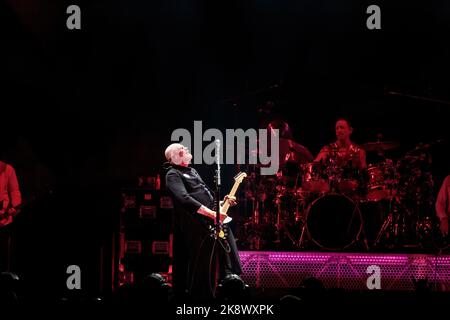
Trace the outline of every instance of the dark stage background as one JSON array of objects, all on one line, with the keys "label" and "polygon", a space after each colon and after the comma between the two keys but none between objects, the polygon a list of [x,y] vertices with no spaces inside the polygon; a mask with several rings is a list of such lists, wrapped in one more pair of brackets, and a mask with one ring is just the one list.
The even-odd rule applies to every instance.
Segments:
[{"label": "dark stage background", "polygon": [[[0,0],[1,70],[1,157],[16,168],[25,200],[50,189],[52,193],[32,203],[33,208],[18,218],[15,227],[20,237],[19,261],[24,278],[36,283],[36,288],[55,288],[56,292],[65,286],[65,266],[78,263],[87,273],[83,288],[93,293],[110,288],[108,271],[100,278],[100,253],[103,247],[105,258],[120,203],[120,188],[135,186],[140,175],[162,174],[163,153],[175,128],[193,129],[193,120],[203,120],[203,128],[257,128],[262,119],[261,108],[267,100],[275,102],[274,114],[285,119],[293,130],[295,139],[316,155],[322,146],[334,140],[334,121],[341,116],[351,117],[355,129],[354,140],[359,143],[374,141],[380,132],[385,140],[401,141],[401,148],[391,155],[394,160],[420,143],[430,143],[438,139],[447,140],[432,148],[436,189],[450,169],[447,151],[449,146],[450,70],[450,3],[443,1],[247,1],[98,1]],[[77,3],[82,9],[82,29],[70,31],[66,27],[66,7]],[[379,4],[382,14],[382,30],[368,30],[366,9],[369,4]],[[197,166],[201,173],[212,186],[213,167]],[[228,178],[235,174],[236,168],[227,166],[223,175]]]}]

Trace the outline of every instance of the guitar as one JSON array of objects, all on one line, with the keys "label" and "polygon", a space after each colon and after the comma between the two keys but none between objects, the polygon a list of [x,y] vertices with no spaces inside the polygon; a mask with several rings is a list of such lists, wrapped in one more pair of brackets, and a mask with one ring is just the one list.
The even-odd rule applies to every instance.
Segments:
[{"label": "guitar", "polygon": [[[234,197],[237,191],[239,186],[242,182],[247,176],[248,175],[244,172],[239,172],[234,178],[235,181],[233,186],[227,196]],[[226,214],[227,214],[228,211],[230,207],[230,203],[228,199],[221,204],[221,213]],[[228,217],[224,220],[223,224],[225,224],[231,222],[232,218]]]},{"label": "guitar", "polygon": [[[15,208],[13,209],[15,210],[11,210],[12,208],[10,207],[3,209],[0,210],[0,227],[3,227],[12,223],[13,219],[20,211],[20,206]],[[0,204],[0,208],[3,208],[3,201],[1,201]]]},{"label": "guitar", "polygon": [[[235,197],[235,195],[237,191],[239,186],[242,182],[247,176],[247,174],[243,172],[238,173],[234,178],[235,182],[231,190],[228,194],[229,197]],[[231,205],[228,198],[225,201],[221,203],[220,208],[221,213],[226,215]],[[219,233],[218,232],[218,237],[224,239],[225,237],[225,233],[223,228],[221,226]],[[232,221],[232,218],[228,216],[221,224],[222,225],[228,224],[228,223]],[[215,232],[215,226],[211,224],[209,224],[209,228],[211,232]]]},{"label": "guitar", "polygon": [[[45,195],[50,195],[54,192],[50,189],[45,189],[44,191],[40,191],[37,195],[33,196],[28,200],[27,201],[23,201],[20,205],[14,208],[16,210],[12,211],[11,212],[11,207],[9,207],[5,209],[1,209],[0,212],[0,228],[4,227],[12,223],[13,222],[13,218],[19,214],[23,209],[27,207],[31,204],[38,199],[42,198]],[[0,201],[0,208],[3,208],[3,201]]]}]

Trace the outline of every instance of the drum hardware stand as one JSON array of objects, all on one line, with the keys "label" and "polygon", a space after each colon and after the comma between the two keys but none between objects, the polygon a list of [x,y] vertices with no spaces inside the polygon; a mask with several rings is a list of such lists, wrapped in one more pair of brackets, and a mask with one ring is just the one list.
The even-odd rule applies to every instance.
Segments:
[{"label": "drum hardware stand", "polygon": [[370,250],[364,228],[364,223],[362,220],[362,226],[361,231],[356,240],[356,242],[362,242],[364,245],[365,250],[368,251]]},{"label": "drum hardware stand", "polygon": [[264,242],[264,237],[262,234],[263,231],[261,230],[267,223],[271,223],[271,221],[265,221],[266,215],[264,202],[255,192],[255,196],[251,199],[252,207],[252,213],[251,218],[249,224],[250,231],[246,230],[246,236],[249,241],[251,250],[260,250]]},{"label": "drum hardware stand", "polygon": [[260,221],[259,200],[258,202],[255,196],[254,198],[253,201],[253,209],[254,207],[253,214],[253,222],[255,225],[259,225]]},{"label": "drum hardware stand", "polygon": [[300,220],[302,224],[302,226],[299,240],[298,240],[297,244],[296,244],[299,249],[303,249],[306,248],[305,242],[309,240],[305,240],[305,237],[307,237],[307,216],[309,205],[305,205],[306,199],[302,199],[302,201],[304,204],[303,209],[304,213],[302,215]]},{"label": "drum hardware stand", "polygon": [[281,243],[281,233],[283,230],[286,235],[291,241],[294,246],[297,246],[297,243],[289,230],[287,230],[284,223],[282,223],[281,212],[282,212],[281,205],[281,201],[278,196],[276,201],[277,207],[277,220],[276,224],[277,232],[277,240],[274,242],[278,244]]},{"label": "drum hardware stand", "polygon": [[374,243],[374,247],[378,246],[380,242],[383,235],[385,235],[386,232],[389,226],[391,226],[393,222],[393,217],[392,213],[389,213],[387,218],[385,220],[378,234]]},{"label": "drum hardware stand", "polygon": [[253,200],[253,208],[254,206],[253,215],[253,224],[257,229],[256,235],[255,235],[253,240],[255,245],[254,249],[259,250],[260,250],[261,246],[261,239],[260,230],[258,229],[260,225],[260,217],[261,219],[259,207],[259,202],[256,196],[255,196]]},{"label": "drum hardware stand", "polygon": [[276,223],[277,233],[277,242],[281,241],[280,240],[281,222],[281,200],[279,197],[279,195],[278,194],[276,199],[277,211],[277,219]]},{"label": "drum hardware stand", "polygon": [[306,230],[306,221],[304,221],[302,228],[301,234],[300,238],[298,242],[298,247],[301,249],[305,248],[304,247],[305,236]]},{"label": "drum hardware stand", "polygon": [[[300,220],[302,224],[302,227],[300,237],[297,243],[297,247],[301,249],[305,248],[304,243],[305,239],[306,227],[307,219],[306,214],[308,206],[307,204],[306,206],[307,201],[306,198],[302,198],[301,202],[303,203],[302,210],[303,212],[300,216],[299,222]],[[296,211],[296,215],[298,211],[298,206],[297,204]]]},{"label": "drum hardware stand", "polygon": [[[367,250],[365,251],[369,251],[370,250],[367,239],[364,229],[363,227],[362,229],[363,241],[365,249]],[[358,241],[362,240],[359,237]]]},{"label": "drum hardware stand", "polygon": [[[393,196],[389,202],[388,215],[383,223],[382,227],[380,229],[374,242],[374,247],[376,247],[380,244],[382,237],[388,233],[392,237],[398,239],[399,229],[399,221],[394,221],[393,202],[395,198]],[[398,215],[397,213],[396,215],[396,219],[394,220],[398,220]],[[390,232],[389,233],[388,228],[391,228]]]}]

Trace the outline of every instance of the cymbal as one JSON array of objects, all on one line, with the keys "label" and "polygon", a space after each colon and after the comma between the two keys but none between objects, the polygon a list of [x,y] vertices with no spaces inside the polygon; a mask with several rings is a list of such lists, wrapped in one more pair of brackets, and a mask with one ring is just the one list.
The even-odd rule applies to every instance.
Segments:
[{"label": "cymbal", "polygon": [[377,141],[375,142],[370,142],[366,143],[361,146],[365,151],[385,151],[397,148],[401,145],[397,142],[393,141]]},{"label": "cymbal", "polygon": [[415,148],[407,153],[407,155],[411,155],[418,154],[429,151],[432,147],[436,146],[446,141],[443,139],[439,139],[428,143],[425,143],[427,144],[421,143],[417,144]]},{"label": "cymbal", "polygon": [[[313,156],[307,148],[300,144],[290,139],[284,138],[279,138],[279,163],[280,167],[286,163],[290,162],[301,163],[305,163],[312,162]],[[249,150],[249,154],[255,156],[259,155],[263,152],[257,148],[253,150]]]},{"label": "cymbal", "polygon": [[279,141],[280,166],[288,162],[303,163],[307,163],[313,161],[313,156],[309,150],[305,147],[294,141],[290,139],[280,138]]}]

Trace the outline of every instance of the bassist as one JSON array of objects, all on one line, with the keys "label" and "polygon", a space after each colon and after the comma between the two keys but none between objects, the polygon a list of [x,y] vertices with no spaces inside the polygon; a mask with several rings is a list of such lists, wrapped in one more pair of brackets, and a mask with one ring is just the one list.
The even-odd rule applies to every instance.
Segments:
[{"label": "bassist", "polygon": [[13,217],[18,213],[18,209],[22,202],[20,188],[14,168],[10,165],[0,161],[0,271],[10,271],[11,267],[11,262],[12,240],[9,227],[5,227],[13,221]]}]

